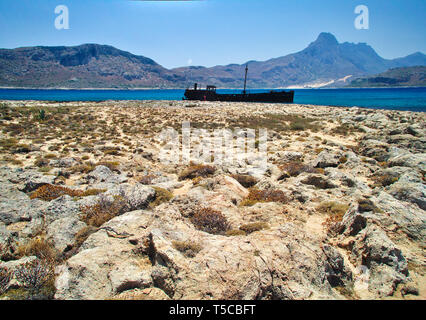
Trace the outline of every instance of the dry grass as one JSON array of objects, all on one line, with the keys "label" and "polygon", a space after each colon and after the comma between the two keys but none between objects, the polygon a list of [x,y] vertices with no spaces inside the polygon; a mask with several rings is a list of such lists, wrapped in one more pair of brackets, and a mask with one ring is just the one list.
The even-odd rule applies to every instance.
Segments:
[{"label": "dry grass", "polygon": [[249,191],[249,195],[245,198],[244,198],[240,204],[240,206],[252,206],[257,203],[272,202],[288,203],[290,199],[289,198],[283,191],[279,190],[268,189],[266,190],[260,190],[256,188],[251,188]]},{"label": "dry grass", "polygon": [[240,226],[240,228],[239,229],[247,234],[250,234],[254,232],[261,231],[261,230],[269,228],[268,224],[263,222],[256,222],[254,223],[247,224]]},{"label": "dry grass", "polygon": [[384,187],[389,186],[393,184],[399,180],[400,179],[396,176],[389,174],[383,174],[379,175],[371,177],[371,178],[373,181],[374,182],[373,187]]},{"label": "dry grass", "polygon": [[80,209],[82,213],[80,217],[87,225],[95,227],[99,227],[105,223],[113,218],[126,212],[128,205],[124,198],[119,195],[113,197],[113,200],[112,200],[105,196],[101,196],[96,204],[82,207]]},{"label": "dry grass", "polygon": [[38,199],[46,201],[50,201],[58,198],[64,195],[68,195],[72,197],[82,197],[96,195],[105,192],[105,190],[97,189],[90,189],[85,191],[79,190],[75,190],[60,186],[53,185],[47,184],[40,187],[33,192],[30,196],[31,199]]},{"label": "dry grass", "polygon": [[323,170],[315,168],[309,165],[304,164],[303,162],[297,161],[289,161],[279,166],[280,169],[286,173],[291,177],[295,177],[305,172],[310,173],[323,173]]},{"label": "dry grass", "polygon": [[60,253],[55,249],[53,245],[50,241],[46,240],[45,236],[41,235],[42,236],[37,236],[32,239],[28,242],[20,245],[16,248],[15,255],[17,258],[21,258],[25,256],[35,256],[40,259],[48,261],[52,263],[56,263],[56,262],[60,261]]},{"label": "dry grass", "polygon": [[317,211],[320,213],[328,215],[328,216],[323,224],[326,229],[330,232],[334,231],[341,221],[342,221],[343,217],[349,208],[348,204],[345,204],[333,201],[323,202],[317,207]]},{"label": "dry grass", "polygon": [[188,179],[193,179],[199,177],[206,177],[215,173],[216,169],[214,166],[205,165],[197,164],[191,164],[184,170],[183,170],[179,176],[179,181],[185,180]]},{"label": "dry grass", "polygon": [[169,191],[165,189],[159,187],[155,187],[154,185],[153,189],[155,190],[155,198],[149,205],[150,208],[154,208],[163,203],[168,202],[173,198],[173,194]]},{"label": "dry grass", "polygon": [[183,253],[185,256],[190,257],[194,257],[202,250],[202,246],[197,243],[187,240],[189,241],[173,241],[172,244],[175,249]]},{"label": "dry grass", "polygon": [[229,230],[226,232],[226,236],[245,236],[246,234],[246,232],[238,229],[239,230],[231,229],[233,230]]}]

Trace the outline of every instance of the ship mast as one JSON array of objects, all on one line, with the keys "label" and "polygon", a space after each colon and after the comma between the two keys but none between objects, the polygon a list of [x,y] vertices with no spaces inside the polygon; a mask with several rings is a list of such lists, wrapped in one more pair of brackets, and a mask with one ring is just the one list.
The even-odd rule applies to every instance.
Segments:
[{"label": "ship mast", "polygon": [[244,88],[243,93],[245,96],[246,92],[246,87],[247,77],[248,69],[248,65],[246,65],[245,72]]}]

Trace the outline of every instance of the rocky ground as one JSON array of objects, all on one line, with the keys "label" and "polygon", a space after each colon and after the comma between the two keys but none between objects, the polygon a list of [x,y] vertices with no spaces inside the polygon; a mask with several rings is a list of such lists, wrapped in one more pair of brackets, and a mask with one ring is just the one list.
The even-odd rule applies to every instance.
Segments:
[{"label": "rocky ground", "polygon": [[[426,117],[423,113],[296,105],[263,104],[195,103],[172,101],[70,103],[3,101],[0,105],[1,154],[0,187],[0,299],[425,299],[426,173]],[[190,121],[192,127],[210,130],[221,128],[266,128],[268,132],[268,166],[265,172],[258,170],[255,157],[232,163],[209,163],[165,164],[158,160],[164,143],[158,135],[165,126],[180,130],[182,121]]]}]

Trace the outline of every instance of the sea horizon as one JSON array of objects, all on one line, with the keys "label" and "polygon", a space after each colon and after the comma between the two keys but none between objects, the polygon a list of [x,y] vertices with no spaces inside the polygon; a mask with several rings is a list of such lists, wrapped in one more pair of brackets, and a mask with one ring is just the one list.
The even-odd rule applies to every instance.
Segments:
[{"label": "sea horizon", "polygon": [[[345,107],[360,107],[364,108],[421,112],[426,112],[426,87],[393,87],[391,88],[311,88],[290,89],[295,91],[294,104],[300,104],[324,106]],[[44,88],[0,88],[0,100],[24,100],[47,101],[63,102],[76,101],[94,101],[99,102],[103,101],[144,100],[154,100],[177,101],[182,100],[185,89],[150,89],[146,88],[140,89],[98,88],[83,89],[69,88],[52,89]],[[234,93],[242,89],[218,89],[218,93]],[[253,89],[247,91],[254,93],[278,89]]]}]

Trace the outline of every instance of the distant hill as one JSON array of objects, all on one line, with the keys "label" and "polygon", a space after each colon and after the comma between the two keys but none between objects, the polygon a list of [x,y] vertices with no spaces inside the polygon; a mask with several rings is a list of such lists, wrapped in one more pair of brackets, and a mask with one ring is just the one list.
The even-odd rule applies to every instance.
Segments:
[{"label": "distant hill", "polygon": [[110,46],[94,44],[86,44],[73,47],[36,47],[20,48],[12,50],[0,49],[0,86],[33,87],[56,87],[79,88],[121,88],[144,87],[172,87],[180,84],[183,80],[181,76],[165,68],[148,58],[141,56],[137,56]]},{"label": "distant hill", "polygon": [[402,86],[426,86],[426,66],[413,66],[415,67],[410,67],[394,68],[382,73],[373,76],[360,78],[354,80],[350,83],[349,87],[379,87]]},{"label": "distant hill", "polygon": [[[331,33],[321,33],[318,38],[305,49],[297,53],[261,62],[255,61],[249,61],[249,73],[248,88],[273,88],[293,86],[305,86],[346,85],[349,78],[354,77],[379,73],[393,67],[420,65],[426,65],[426,55],[418,53],[402,58],[391,60],[384,59],[377,54],[374,49],[366,44],[340,43]],[[245,64],[240,65],[232,64],[225,66],[218,66],[210,68],[196,67],[177,68],[173,70],[193,80],[204,84],[208,83],[223,87],[241,87]]]},{"label": "distant hill", "polygon": [[[12,49],[0,49],[0,86],[6,87],[81,88],[141,88],[145,87],[162,88],[184,88],[196,82],[204,85],[211,84],[223,88],[242,88],[245,64],[233,64],[208,68],[204,67],[185,67],[168,70],[147,57],[134,55],[110,46],[94,44],[85,44],[73,47],[32,47]],[[321,33],[318,38],[302,51],[285,56],[264,61],[249,61],[248,88],[275,88],[295,86],[308,86],[315,87],[348,85],[350,79],[384,72],[390,68],[426,65],[426,56],[422,53],[416,53],[403,58],[388,60],[382,58],[368,44],[339,43],[331,33]]]}]

